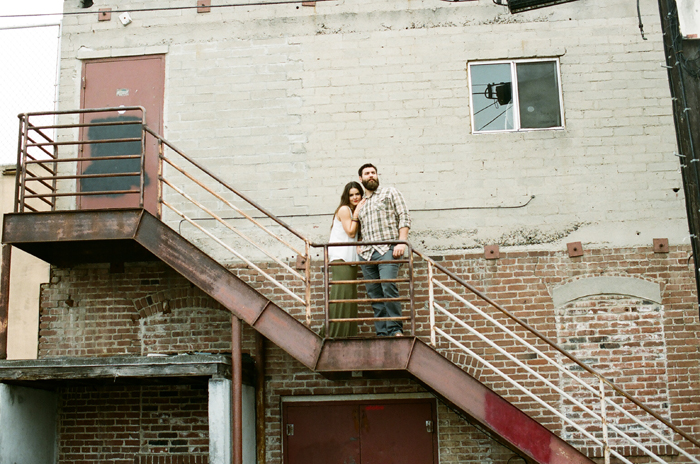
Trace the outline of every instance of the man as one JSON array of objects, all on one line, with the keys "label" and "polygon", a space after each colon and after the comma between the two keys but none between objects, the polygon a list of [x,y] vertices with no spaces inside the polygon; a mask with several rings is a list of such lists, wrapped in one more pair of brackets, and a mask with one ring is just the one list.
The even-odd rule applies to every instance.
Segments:
[{"label": "man", "polygon": [[[358,171],[360,180],[365,189],[365,196],[359,208],[359,218],[362,241],[369,242],[396,240],[407,240],[410,227],[410,218],[408,209],[402,196],[398,190],[392,187],[380,187],[377,171],[374,165],[366,163]],[[400,264],[381,262],[402,258],[406,248],[405,243],[396,245],[360,245],[358,249],[360,260],[372,263],[361,265],[364,279],[368,280],[379,279],[397,279]],[[399,298],[397,282],[386,282],[384,283],[366,283],[366,291],[370,299]],[[402,312],[401,305],[398,301],[372,302],[375,317],[400,317]],[[401,336],[403,325],[401,321],[376,321],[375,325],[377,336]]]}]

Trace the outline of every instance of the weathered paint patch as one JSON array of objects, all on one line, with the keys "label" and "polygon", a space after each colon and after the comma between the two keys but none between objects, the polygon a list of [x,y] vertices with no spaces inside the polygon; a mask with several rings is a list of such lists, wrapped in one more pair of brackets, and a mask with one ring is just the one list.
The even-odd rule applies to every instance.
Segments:
[{"label": "weathered paint patch", "polygon": [[486,420],[490,427],[507,440],[527,452],[539,463],[551,463],[550,439],[551,435],[544,427],[533,421],[523,413],[492,392],[487,392],[484,399],[485,405]]}]

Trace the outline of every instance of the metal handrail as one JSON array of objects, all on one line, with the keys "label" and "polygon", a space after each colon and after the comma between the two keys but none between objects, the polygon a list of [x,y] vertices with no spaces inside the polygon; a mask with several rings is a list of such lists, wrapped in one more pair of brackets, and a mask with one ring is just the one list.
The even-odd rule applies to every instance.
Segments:
[{"label": "metal handrail", "polygon": [[509,318],[566,357],[578,366],[605,383],[617,393],[621,395],[654,417],[668,427],[698,447],[700,447],[700,442],[689,436],[662,417],[644,405],[626,392],[582,362],[525,322],[510,312],[475,288],[470,284],[432,259],[415,250],[413,252],[447,275],[455,281],[483,300]]},{"label": "metal handrail", "polygon": [[[145,127],[145,109],[140,106],[130,106],[62,111],[31,112],[18,114],[20,127],[18,139],[17,166],[15,197],[15,212],[22,212],[26,209],[35,212],[42,209],[28,204],[27,200],[37,200],[46,204],[54,211],[56,207],[56,199],[62,197],[72,197],[76,198],[115,194],[139,195],[139,205],[143,206],[144,191],[145,133],[141,129],[141,136],[115,139],[84,140],[80,139],[56,141],[43,131],[47,129],[72,129],[99,126],[112,126],[139,125]],[[137,155],[119,155],[100,157],[58,157],[59,148],[85,145],[119,143],[141,142],[141,153]],[[103,174],[58,174],[58,166],[62,164],[91,162],[130,159],[140,159],[140,167],[137,171]],[[79,115],[94,113],[107,113],[116,111],[122,113],[128,111],[137,111],[141,113],[140,120],[92,123],[58,124],[35,125],[31,122],[31,118],[44,116]],[[57,181],[63,181],[120,177],[136,177],[140,177],[138,190],[101,190],[81,191],[77,190],[58,192]],[[46,190],[27,188],[28,182],[35,182],[34,187],[38,185]],[[30,171],[34,168],[41,169],[41,173]]]},{"label": "metal handrail", "polygon": [[[432,269],[438,269],[452,280],[507,317],[583,370],[596,378],[600,385],[606,385],[615,392],[694,445],[700,448],[700,443],[632,396],[588,366],[520,319],[455,274],[425,255],[414,250],[414,253],[426,261],[428,266],[430,323],[431,331],[431,345],[436,346],[435,333],[445,336],[445,337],[497,374],[503,376],[500,371],[462,345],[436,326],[435,315],[433,309],[437,309],[458,324],[508,358],[521,365],[522,363],[486,337],[447,311],[435,302],[433,285],[436,285],[451,296],[494,324],[511,337],[547,361],[591,393],[599,397],[602,404],[611,407],[680,453],[697,463],[700,462],[680,447],[632,415],[619,405],[603,395],[563,366],[499,323],[436,279]],[[603,430],[607,436],[607,428],[613,429],[621,437],[626,439],[653,459],[660,460],[642,444],[629,437],[607,419]],[[576,405],[589,412],[594,418],[603,419],[605,408],[598,415],[569,396],[568,398]],[[626,462],[630,462],[604,443],[604,455],[612,454]],[[588,436],[588,432],[582,429],[578,425],[574,427],[581,433]],[[567,395],[552,383],[550,386],[561,394]],[[545,378],[539,379],[548,384]],[[553,413],[560,417],[559,412]],[[509,383],[513,380],[508,378]]]},{"label": "metal handrail", "polygon": [[[186,155],[171,143],[146,126],[145,132],[156,139],[160,164],[158,179],[161,185],[159,203],[169,209],[226,250],[295,301],[305,306],[307,327],[311,325],[310,252],[311,242],[301,234],[204,167]],[[263,270],[240,252],[234,249],[176,207],[172,202],[166,200],[164,194],[166,188],[202,211],[242,239],[251,246],[262,253],[303,284],[305,289],[304,297],[300,297],[278,279]],[[190,182],[231,210],[235,211],[256,227],[272,237],[280,244],[303,258],[306,263],[304,275],[302,274],[261,246],[210,208],[170,180],[165,173],[165,166],[172,168]],[[247,213],[206,184],[198,180],[189,170],[182,167],[166,153],[166,149],[173,152],[197,171],[215,181],[225,190],[231,193],[288,231],[304,243],[304,251],[293,245]]]},{"label": "metal handrail", "polygon": [[[327,334],[330,322],[368,322],[380,320],[411,320],[411,333],[415,335],[414,257],[424,260],[428,268],[428,301],[431,345],[437,347],[438,334],[500,376],[597,445],[602,447],[607,462],[611,454],[626,463],[631,462],[609,445],[608,429],[612,431],[658,462],[664,462],[643,444],[628,435],[607,417],[606,410],[611,408],[695,463],[700,463],[695,457],[622,407],[605,394],[605,387],[634,405],[696,447],[700,448],[700,442],[687,434],[633,397],[457,275],[431,258],[414,249],[405,241],[381,242],[363,242],[364,245],[405,243],[409,249],[408,258],[391,261],[409,264],[408,278],[382,279],[360,282],[397,282],[408,283],[410,296],[393,299],[379,299],[329,300],[329,286],[344,283],[356,283],[361,281],[330,281],[329,274],[328,246],[348,246],[338,243],[312,243],[300,233],[192,159],[145,125],[145,113],[142,113],[142,138],[103,140],[104,143],[131,141],[141,141],[142,155],[113,156],[109,159],[141,158],[141,172],[117,174],[123,176],[141,175],[139,190],[123,191],[131,194],[140,193],[143,207],[146,135],[154,136],[158,145],[160,165],[158,180],[161,184],[159,202],[231,253],[297,302],[306,305],[306,325],[311,324],[311,248],[323,248],[325,327]],[[80,144],[68,141],[54,142],[41,130],[79,128],[110,123],[61,124],[34,126],[28,121],[31,116],[61,115],[115,111],[145,110],[141,107],[119,107],[71,111],[28,113],[21,114],[18,141],[18,160],[15,211],[38,210],[26,203],[26,199],[38,199],[55,208],[57,197],[67,196],[96,195],[115,192],[57,192],[56,180],[73,180],[104,175],[58,175],[57,163],[103,160],[109,158],[57,158],[58,147]],[[602,422],[602,440],[530,391],[486,359],[436,325],[435,310],[464,331],[459,334],[471,334],[561,395],[594,419]],[[458,302],[495,325],[513,340],[530,350],[600,400],[600,413],[573,396],[507,351],[477,329],[448,311],[435,300],[434,288],[439,288],[454,301]],[[213,210],[168,179],[162,170],[165,163],[226,206],[232,209],[306,261],[303,274],[253,242]],[[162,196],[165,186],[261,251],[296,279],[304,283],[305,293],[303,298],[215,235],[198,224]],[[598,390],[563,365],[467,300],[434,276],[436,270],[492,308],[597,380]],[[410,301],[410,315],[391,318],[329,318],[328,307],[329,303],[345,301],[369,302],[383,300]],[[300,250],[242,210],[166,156],[165,149],[171,150],[200,172],[283,228],[304,243],[304,251]],[[27,170],[30,165],[46,169],[52,174],[39,176]],[[49,159],[37,159],[27,152],[31,147],[49,155]],[[32,181],[44,186],[49,193],[35,191],[25,185]],[[47,142],[36,142],[28,136],[34,131]],[[136,120],[117,124],[139,124]],[[53,164],[53,171],[45,167],[49,164]],[[44,147],[53,147],[52,153]]]},{"label": "metal handrail", "polygon": [[[316,245],[323,248],[324,264],[324,334],[329,335],[331,323],[352,322],[405,321],[411,322],[410,335],[415,335],[415,316],[414,299],[412,247],[408,241],[398,240],[390,240],[386,241],[364,241],[360,243],[365,246],[378,245],[392,245],[403,244],[407,246],[408,258],[388,260],[380,262],[384,264],[409,264],[408,278],[384,279],[362,279],[346,281],[331,281],[329,267],[340,265],[357,265],[370,264],[371,262],[365,260],[334,263],[329,262],[328,247],[355,246],[358,242],[344,243],[340,242],[320,244]],[[349,283],[353,284],[364,283],[388,283],[386,282],[403,283],[409,283],[409,297],[387,298],[330,299],[330,286]],[[409,316],[391,317],[372,317],[330,318],[330,304],[339,303],[359,303],[392,302],[409,302]]]},{"label": "metal handrail", "polygon": [[270,212],[231,186],[206,168],[186,155],[172,144],[163,138],[158,134],[146,126],[144,130],[154,137],[161,143],[166,145],[180,156],[206,175],[211,178],[265,215],[289,231],[303,241],[308,242],[305,236],[300,233]]}]

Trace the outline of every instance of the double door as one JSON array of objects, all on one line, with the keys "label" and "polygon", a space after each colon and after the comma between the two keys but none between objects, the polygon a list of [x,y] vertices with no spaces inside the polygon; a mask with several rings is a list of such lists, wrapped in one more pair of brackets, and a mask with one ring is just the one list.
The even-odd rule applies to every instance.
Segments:
[{"label": "double door", "polygon": [[437,439],[435,401],[431,399],[414,400],[283,403],[284,464],[437,464]]}]

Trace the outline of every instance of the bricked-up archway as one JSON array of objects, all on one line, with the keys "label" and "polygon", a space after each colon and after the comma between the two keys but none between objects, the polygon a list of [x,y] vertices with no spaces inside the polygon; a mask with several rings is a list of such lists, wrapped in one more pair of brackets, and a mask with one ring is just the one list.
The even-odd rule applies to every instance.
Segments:
[{"label": "bricked-up archway", "polygon": [[[569,297],[582,296],[556,307],[558,341],[562,347],[624,390],[644,397],[646,405],[670,420],[670,399],[668,389],[667,354],[664,329],[664,307],[656,301],[629,295],[644,293],[655,300],[661,300],[659,284],[628,278],[613,278],[608,282],[601,282],[599,277],[598,281],[585,286],[587,278],[575,282],[584,283],[576,288],[577,292],[568,290]],[[670,449],[653,445],[655,438],[648,432],[639,432],[636,424],[630,423],[624,431],[654,449],[656,453],[663,455],[671,453]],[[570,378],[563,375],[559,378],[561,386],[575,398],[583,387],[572,382]],[[562,424],[563,437],[585,449],[578,435]],[[609,432],[610,446],[624,452],[615,434]],[[577,414],[571,403],[566,402],[560,407],[570,415]],[[602,438],[602,429],[591,421],[590,432]],[[621,413],[608,407],[606,411],[607,417],[620,419]],[[600,411],[600,403],[586,405],[596,411]],[[618,295],[611,284],[616,282],[621,283]],[[671,439],[665,430],[656,430]],[[590,449],[591,456],[598,454],[596,450]],[[605,294],[593,294],[595,289]],[[563,302],[560,292],[558,302]],[[598,384],[590,386],[597,389]],[[568,362],[562,357],[561,362]]]}]

